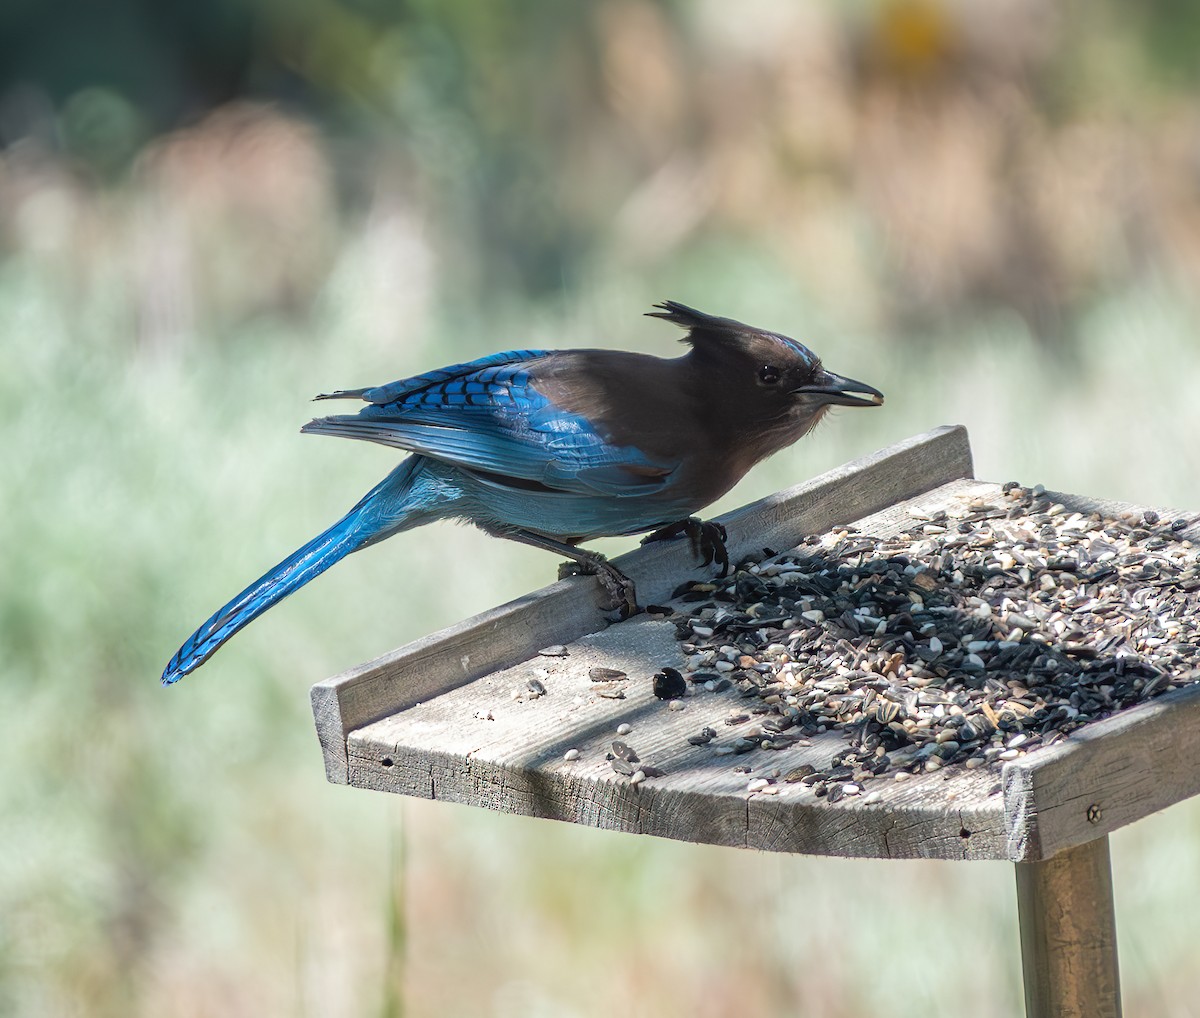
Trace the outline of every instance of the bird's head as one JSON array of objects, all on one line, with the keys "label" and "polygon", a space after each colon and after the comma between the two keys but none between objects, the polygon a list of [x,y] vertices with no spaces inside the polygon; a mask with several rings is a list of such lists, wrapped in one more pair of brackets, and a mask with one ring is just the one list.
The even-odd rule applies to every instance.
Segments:
[{"label": "bird's head", "polygon": [[788,432],[784,441],[793,441],[811,429],[830,406],[882,406],[885,396],[870,385],[837,374],[825,368],[813,352],[794,339],[727,319],[708,315],[673,301],[666,301],[647,315],[664,319],[689,330],[684,341],[690,344],[705,373],[713,376],[730,396],[729,404],[753,422]]}]

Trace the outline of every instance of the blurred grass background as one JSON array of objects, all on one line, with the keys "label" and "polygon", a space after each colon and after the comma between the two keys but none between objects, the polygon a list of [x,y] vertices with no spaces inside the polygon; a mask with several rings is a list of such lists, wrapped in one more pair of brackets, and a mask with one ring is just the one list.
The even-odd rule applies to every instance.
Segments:
[{"label": "blurred grass background", "polygon": [[[970,426],[979,475],[1155,504],[1200,507],[1198,287],[1200,280],[1200,8],[1176,3],[880,0],[799,5],[638,0],[480,5],[466,0],[230,0],[209,4],[20,0],[0,8],[0,695],[0,1014],[68,1016],[413,1015],[1014,1015],[1021,1004],[1012,867],[788,858],[662,843],[326,786],[307,701],[310,683],[550,580],[556,563],[546,555],[443,524],[355,556],[255,624],[200,673],[166,692],[156,678],[181,639],[218,604],[345,510],[396,461],[386,449],[299,438],[310,397],[512,347],[608,345],[672,354],[675,332],[638,315],[666,296],[804,338],[835,368],[885,390],[885,410],[841,415],[749,476],[718,508],[730,508],[941,422]],[[1200,808],[1185,804],[1113,837],[1126,1014],[1200,1015],[1194,961],[1200,947]]]}]

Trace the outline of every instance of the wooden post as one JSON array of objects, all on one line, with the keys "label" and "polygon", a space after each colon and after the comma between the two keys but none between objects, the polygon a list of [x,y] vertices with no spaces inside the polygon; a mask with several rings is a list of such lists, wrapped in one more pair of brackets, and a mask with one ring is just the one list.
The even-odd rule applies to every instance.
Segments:
[{"label": "wooden post", "polygon": [[1018,908],[1027,1018],[1120,1018],[1121,1010],[1113,896],[1108,836],[1063,851],[1046,860],[1016,864]]}]

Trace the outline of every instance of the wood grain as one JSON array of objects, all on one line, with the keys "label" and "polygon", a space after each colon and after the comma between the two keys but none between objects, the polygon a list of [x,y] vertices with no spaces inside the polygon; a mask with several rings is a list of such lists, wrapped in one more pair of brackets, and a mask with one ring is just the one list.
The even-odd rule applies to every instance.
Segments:
[{"label": "wood grain", "polygon": [[[729,744],[753,725],[753,718],[731,727],[724,722],[740,701],[701,691],[683,699],[684,710],[674,711],[653,696],[651,676],[664,665],[683,666],[672,624],[641,617],[571,643],[568,657],[539,658],[493,674],[350,733],[349,784],[641,834],[762,850],[877,857],[989,858],[1003,855],[1006,841],[999,773],[959,770],[949,782],[941,771],[901,782],[878,780],[881,801],[867,806],[860,797],[831,804],[803,784],[778,783],[776,795],[747,792],[751,778],[808,764],[824,769],[845,744],[839,732],[814,736],[810,745],[739,755],[717,755],[716,746]],[[635,750],[640,760],[665,772],[636,786],[615,772],[606,757],[621,723],[633,726],[621,739]],[[626,670],[623,700],[600,697],[587,673],[595,664]],[[718,738],[708,746],[691,746],[686,738],[707,726],[718,730]],[[537,699],[513,700],[535,677],[548,691]],[[563,755],[574,748],[579,758],[568,762]],[[753,766],[749,775],[734,768]]]},{"label": "wood grain", "polygon": [[1006,764],[1003,776],[1005,806],[1008,817],[1008,856],[1015,861],[1046,859],[1057,853],[1095,839],[1200,792],[1200,686],[1187,686],[1083,728],[1066,741]]},{"label": "wood grain", "polygon": [[[576,577],[559,582],[398,649],[311,687],[311,702],[329,781],[344,783],[348,780],[347,735],[375,720],[524,659],[545,645],[569,642],[603,624],[598,583],[590,577]],[[938,428],[857,460],[721,517],[730,535],[729,550],[734,560],[767,545],[783,549],[806,535],[870,513],[955,478],[971,477],[972,465],[967,432],[960,426]],[[617,559],[616,564],[636,582],[641,604],[663,600],[682,578],[697,571],[685,542],[665,542],[642,547]]]}]

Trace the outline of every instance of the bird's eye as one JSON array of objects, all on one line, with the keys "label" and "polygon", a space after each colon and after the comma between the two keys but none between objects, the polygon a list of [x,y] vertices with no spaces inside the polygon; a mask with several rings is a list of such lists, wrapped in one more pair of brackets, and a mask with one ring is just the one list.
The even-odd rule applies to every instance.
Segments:
[{"label": "bird's eye", "polygon": [[765,365],[759,369],[758,377],[760,382],[765,385],[774,385],[781,379],[781,372],[779,368],[773,365]]}]

